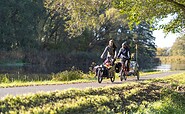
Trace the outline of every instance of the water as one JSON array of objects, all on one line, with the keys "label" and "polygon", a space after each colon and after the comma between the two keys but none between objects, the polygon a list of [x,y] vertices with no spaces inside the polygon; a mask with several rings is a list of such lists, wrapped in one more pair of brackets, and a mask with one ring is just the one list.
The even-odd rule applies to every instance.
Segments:
[{"label": "water", "polygon": [[[48,66],[34,65],[13,65],[9,64],[11,65],[0,65],[0,74],[7,74],[5,73],[12,74],[19,74],[17,73],[22,74],[48,74],[57,73],[62,71],[71,69],[72,68],[71,66],[63,65],[52,65]],[[185,64],[162,64],[157,66],[153,69],[156,70],[166,71],[173,70],[185,70]],[[88,70],[88,66],[87,69],[85,70]]]},{"label": "water", "polygon": [[157,66],[153,69],[156,70],[164,71],[177,70],[185,70],[185,64],[162,64]]},{"label": "water", "polygon": [[0,68],[0,74],[7,74],[5,73],[12,74],[18,74],[16,73],[23,74],[47,74],[56,73],[66,70],[63,66],[55,65],[46,66],[38,65],[3,65],[5,66],[1,65]]},{"label": "water", "polygon": [[156,70],[167,71],[171,70],[171,65],[169,64],[162,64],[160,65],[155,67],[154,70]]}]

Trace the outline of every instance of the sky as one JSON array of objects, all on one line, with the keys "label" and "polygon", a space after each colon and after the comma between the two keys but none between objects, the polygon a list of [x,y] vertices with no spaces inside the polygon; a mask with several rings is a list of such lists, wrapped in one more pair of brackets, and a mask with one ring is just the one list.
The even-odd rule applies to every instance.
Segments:
[{"label": "sky", "polygon": [[165,33],[163,33],[163,30],[156,30],[153,32],[153,36],[156,37],[155,42],[155,43],[159,49],[160,48],[171,47],[175,41],[177,37],[181,36],[178,34],[169,33],[165,38]]},{"label": "sky", "polygon": [[[169,34],[165,37],[165,32],[164,34],[162,28],[161,30],[157,30],[153,31],[153,36],[156,37],[155,44],[158,45],[156,46],[160,48],[171,47],[172,46],[176,39],[176,38],[180,36],[180,34],[167,33]],[[168,17],[163,19],[164,20],[159,21],[158,23],[159,25],[163,24],[167,24],[168,23],[176,17],[176,15],[168,15]]]}]

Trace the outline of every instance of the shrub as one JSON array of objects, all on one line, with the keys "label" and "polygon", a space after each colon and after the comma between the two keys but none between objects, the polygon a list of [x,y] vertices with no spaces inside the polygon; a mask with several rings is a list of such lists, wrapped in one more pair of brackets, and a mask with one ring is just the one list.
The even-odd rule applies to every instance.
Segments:
[{"label": "shrub", "polygon": [[10,82],[9,77],[7,74],[3,75],[1,73],[0,78],[0,83],[9,83]]},{"label": "shrub", "polygon": [[52,79],[52,80],[57,81],[69,81],[74,80],[83,79],[83,72],[79,70],[73,70],[67,71],[68,70],[55,74],[53,74]]}]

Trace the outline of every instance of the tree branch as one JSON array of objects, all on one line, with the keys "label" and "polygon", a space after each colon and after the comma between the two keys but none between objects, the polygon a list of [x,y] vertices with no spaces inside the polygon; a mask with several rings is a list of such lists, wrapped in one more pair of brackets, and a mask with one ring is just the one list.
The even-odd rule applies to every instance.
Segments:
[{"label": "tree branch", "polygon": [[165,1],[170,2],[182,9],[185,14],[185,5],[177,2],[173,0],[167,0]]}]

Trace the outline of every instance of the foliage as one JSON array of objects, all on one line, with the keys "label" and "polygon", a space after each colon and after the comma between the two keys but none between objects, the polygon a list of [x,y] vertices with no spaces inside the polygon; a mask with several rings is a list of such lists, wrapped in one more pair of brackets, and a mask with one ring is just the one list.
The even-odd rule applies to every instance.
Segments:
[{"label": "foliage", "polygon": [[0,83],[9,83],[10,81],[7,75],[8,74],[2,75],[1,73],[0,78]]},{"label": "foliage", "polygon": [[[149,25],[146,23],[140,23],[139,25],[133,28],[134,35],[133,37],[135,42],[138,46],[138,62],[141,68],[147,68],[152,67],[152,62],[154,58],[156,55],[156,51],[155,42],[154,44],[155,37],[152,36],[152,31],[150,29],[150,25]],[[147,63],[148,64],[143,64],[143,63]]]},{"label": "foliage", "polygon": [[51,80],[51,75],[44,74],[46,75],[42,74],[31,74],[27,75],[16,73],[18,74],[0,74],[0,83],[7,83],[22,82],[22,83],[29,82],[43,81],[47,81]]},{"label": "foliage", "polygon": [[177,38],[172,47],[170,51],[170,55],[173,56],[185,56],[185,35],[182,36]]},{"label": "foliage", "polygon": [[151,23],[156,24],[161,20],[166,20],[164,19],[170,15],[174,17],[173,18],[169,23],[160,25],[159,28],[163,29],[167,32],[171,32],[170,31],[174,33],[179,32],[183,32],[185,27],[185,23],[184,25],[185,19],[185,5],[184,0],[177,0],[179,1],[173,0],[149,0],[145,1],[141,0],[114,0],[114,4],[117,8],[121,9],[121,12],[127,17],[127,21],[128,19],[131,27],[134,23],[140,24],[139,23],[144,21],[151,24]]},{"label": "foliage", "polygon": [[73,70],[69,71],[65,70],[67,71],[60,72],[56,74],[53,74],[52,79],[52,80],[57,81],[68,81],[81,79],[85,78],[83,76],[83,72],[78,70]]},{"label": "foliage", "polygon": [[[172,49],[158,49],[157,53],[160,55],[159,58],[162,63],[178,64],[181,64],[185,62],[185,56],[184,58],[185,52],[185,37],[184,35],[182,36],[177,38],[172,47],[170,48]],[[169,55],[167,54],[168,52],[169,54]],[[164,56],[167,55],[169,56]]]},{"label": "foliage", "polygon": [[[68,8],[69,14],[69,20],[67,20],[67,28],[66,28],[70,35],[74,36],[82,34],[83,31],[87,28],[94,30],[95,34],[99,34],[101,35],[105,33],[107,32],[105,31],[113,31],[108,29],[112,28],[111,27],[110,23],[115,23],[116,21],[120,22],[120,17],[119,13],[116,9],[112,8],[111,7],[111,1],[113,0],[106,0],[102,1],[96,0],[79,0],[81,1],[75,0],[67,0],[65,1],[67,5],[65,5],[70,7]],[[63,1],[58,1],[61,2]]]},{"label": "foliage", "polygon": [[185,62],[185,57],[183,56],[164,56],[166,57],[163,56],[159,57],[159,58],[162,63],[176,64],[181,64]]},{"label": "foliage", "polygon": [[27,75],[21,74],[17,73],[19,74],[1,74],[0,77],[0,83],[10,83],[14,84],[15,82],[19,82],[24,83],[29,82],[46,81],[57,81],[55,82],[60,81],[69,81],[81,79],[85,78],[88,79],[87,75],[85,75],[82,71],[78,70],[73,70],[67,71],[68,70],[61,72],[54,74],[55,73],[51,74],[31,74]]},{"label": "foliage", "polygon": [[170,53],[170,48],[157,48],[157,50],[156,55],[159,56],[168,56]]},{"label": "foliage", "polygon": [[43,1],[41,0],[40,1],[30,0],[26,1],[22,0],[17,1],[13,0],[1,0],[0,3],[0,7],[1,11],[0,15],[1,19],[0,24],[1,25],[0,30],[0,44],[1,42],[0,48],[4,50],[10,50],[20,48],[34,48],[38,46],[37,39],[36,39],[38,36],[38,27],[39,23],[42,18],[43,14]]},{"label": "foliage", "polygon": [[[20,61],[36,64],[47,65],[56,64],[57,62],[62,63],[70,63],[71,59],[76,59],[81,58],[85,56],[86,61],[88,59],[87,65],[95,60],[100,63],[99,57],[108,43],[108,39],[114,39],[118,48],[120,48],[122,42],[127,41],[130,43],[132,53],[135,53],[135,44],[134,40],[135,36],[137,36],[139,47],[139,63],[141,67],[149,66],[155,54],[155,46],[154,42],[155,38],[152,36],[151,25],[146,23],[147,22],[138,23],[138,26],[132,24],[133,31],[129,27],[129,21],[125,15],[121,14],[118,8],[114,7],[113,0],[79,0],[46,0],[42,1],[30,0],[27,1],[21,0],[18,2],[10,0],[1,0],[0,10],[6,13],[0,13],[0,16],[2,20],[0,23],[2,25],[0,29],[0,49],[7,51],[8,50],[22,50],[23,55]],[[78,54],[73,57],[71,57],[74,53]],[[148,65],[144,65],[143,63],[148,63]],[[54,52],[57,52],[55,56]],[[58,55],[62,58],[60,58],[56,55]],[[144,59],[147,62],[143,62]],[[62,54],[57,54],[59,52]],[[78,64],[82,65],[83,63]]]}]

